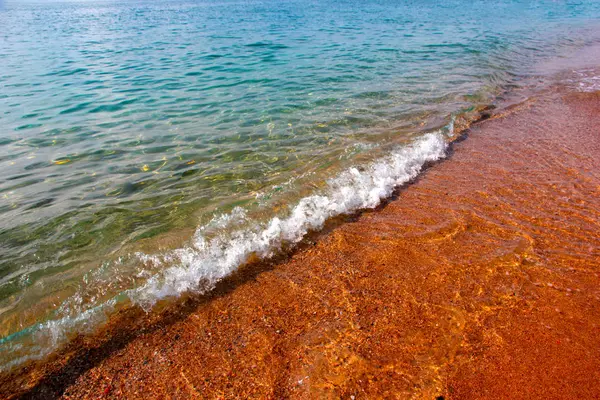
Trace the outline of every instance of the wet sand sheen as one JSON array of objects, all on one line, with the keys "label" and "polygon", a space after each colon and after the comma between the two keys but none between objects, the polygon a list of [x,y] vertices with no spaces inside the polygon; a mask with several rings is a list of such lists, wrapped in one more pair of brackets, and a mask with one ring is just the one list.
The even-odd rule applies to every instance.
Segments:
[{"label": "wet sand sheen", "polygon": [[450,159],[435,165],[382,209],[363,214],[354,221],[334,228],[314,245],[300,250],[289,259],[260,274],[232,278],[230,286],[206,301],[183,301],[183,306],[154,324],[135,320],[129,332],[99,346],[94,339],[80,339],[78,348],[40,368],[34,367],[0,379],[1,397],[20,394],[26,397],[105,398],[436,398],[592,398],[600,391],[600,172],[600,93],[569,93],[557,88],[508,114],[476,125],[468,131],[468,139],[455,144]]}]

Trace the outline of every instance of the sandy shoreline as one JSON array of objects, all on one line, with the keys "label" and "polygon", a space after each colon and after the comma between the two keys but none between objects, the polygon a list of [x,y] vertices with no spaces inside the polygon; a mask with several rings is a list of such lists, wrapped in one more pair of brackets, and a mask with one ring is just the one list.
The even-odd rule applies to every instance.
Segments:
[{"label": "sandy shoreline", "polygon": [[176,310],[157,317],[124,316],[116,323],[129,327],[107,342],[81,338],[75,347],[42,367],[33,366],[15,375],[0,377],[0,397],[36,398],[412,398],[592,398],[600,392],[600,166],[600,97],[597,93],[567,93],[562,89],[554,89],[510,114],[477,124],[468,131],[468,139],[455,144],[451,158],[430,168],[386,206],[331,229],[317,241],[267,270],[241,272],[208,298],[183,300]]}]

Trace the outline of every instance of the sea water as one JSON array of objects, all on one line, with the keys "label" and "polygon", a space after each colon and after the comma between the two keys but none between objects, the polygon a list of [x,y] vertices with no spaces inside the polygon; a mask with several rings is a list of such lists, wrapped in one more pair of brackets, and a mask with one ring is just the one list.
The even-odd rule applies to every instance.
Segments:
[{"label": "sea water", "polygon": [[41,356],[65,341],[72,332],[91,329],[121,303],[135,303],[150,310],[157,301],[191,291],[206,291],[252,257],[267,258],[296,245],[309,232],[320,229],[328,219],[378,205],[398,186],[416,177],[426,163],[444,158],[456,115],[489,104],[526,81],[535,80],[534,66],[599,41],[600,1],[331,1],[85,1],[39,1],[0,2],[0,362],[4,368]]}]

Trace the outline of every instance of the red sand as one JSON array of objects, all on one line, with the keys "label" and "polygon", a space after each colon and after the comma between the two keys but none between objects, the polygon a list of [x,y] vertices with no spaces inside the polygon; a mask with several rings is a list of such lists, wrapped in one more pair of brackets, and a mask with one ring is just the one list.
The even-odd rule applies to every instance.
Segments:
[{"label": "red sand", "polygon": [[268,270],[255,274],[251,269],[232,278],[208,299],[188,299],[172,310],[125,328],[123,315],[120,332],[107,341],[85,337],[52,361],[0,378],[0,397],[69,398],[430,398],[554,398],[575,399],[600,397],[600,94],[565,94],[557,89],[507,115],[477,124],[468,131],[468,139],[455,144],[450,159],[433,166],[385,207],[334,228],[321,239]]}]

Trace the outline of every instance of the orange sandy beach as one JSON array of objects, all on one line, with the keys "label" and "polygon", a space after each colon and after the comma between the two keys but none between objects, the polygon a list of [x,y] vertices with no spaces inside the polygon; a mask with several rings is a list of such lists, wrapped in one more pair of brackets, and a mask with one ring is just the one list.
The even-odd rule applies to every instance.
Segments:
[{"label": "orange sandy beach", "polygon": [[131,399],[333,398],[356,399],[398,398],[493,399],[570,399],[597,398],[600,392],[600,93],[579,93],[557,87],[502,114],[473,125],[453,147],[448,159],[430,167],[418,180],[399,190],[396,198],[380,209],[364,213],[332,228],[278,263],[246,268],[220,285],[209,297],[185,299],[157,314],[139,316],[122,313],[95,337],[82,337],[50,360],[0,377],[0,398]]}]

